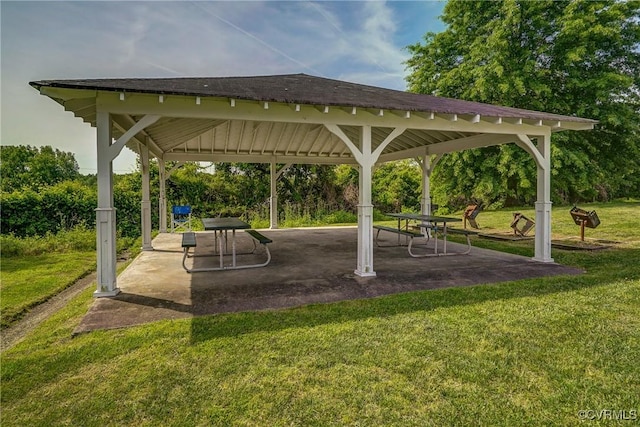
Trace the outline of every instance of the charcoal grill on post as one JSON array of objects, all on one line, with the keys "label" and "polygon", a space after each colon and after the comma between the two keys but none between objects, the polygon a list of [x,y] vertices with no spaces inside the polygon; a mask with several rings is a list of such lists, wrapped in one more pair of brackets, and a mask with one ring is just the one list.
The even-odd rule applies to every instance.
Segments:
[{"label": "charcoal grill on post", "polygon": [[467,221],[474,229],[480,229],[475,219],[480,212],[481,208],[481,204],[475,204],[473,205],[468,205],[465,210],[463,214],[464,225],[464,229],[468,228],[467,227]]},{"label": "charcoal grill on post", "polygon": [[581,227],[581,241],[584,241],[584,231],[585,227],[595,228],[601,223],[595,211],[586,211],[575,206],[569,211],[575,223]]},{"label": "charcoal grill on post", "polygon": [[514,231],[514,235],[519,235],[524,238],[528,232],[535,226],[535,222],[522,214],[518,212],[513,214],[514,218],[510,225],[510,226]]}]

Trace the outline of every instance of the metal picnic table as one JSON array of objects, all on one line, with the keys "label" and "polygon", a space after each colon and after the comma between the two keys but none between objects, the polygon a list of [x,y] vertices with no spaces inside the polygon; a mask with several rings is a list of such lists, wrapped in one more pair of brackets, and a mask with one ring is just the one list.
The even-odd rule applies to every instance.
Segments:
[{"label": "metal picnic table", "polygon": [[[236,230],[241,229],[247,229],[251,228],[250,224],[243,221],[238,218],[232,217],[226,218],[202,218],[201,220],[206,231],[214,231],[215,243],[216,247],[219,241],[220,268],[224,268],[224,255],[227,251],[228,247],[228,238],[227,234],[230,229],[232,233],[232,267],[236,267]],[[218,238],[218,233],[220,234],[219,239]]]},{"label": "metal picnic table", "polygon": [[[456,222],[462,222],[462,219],[458,218],[408,213],[387,213],[386,215],[397,218],[398,222],[397,228],[399,232],[403,230],[402,224],[402,220],[405,220],[404,230],[408,231],[408,224],[410,220],[419,221],[418,227],[422,230],[422,234],[428,241],[430,237],[429,230],[434,230],[434,254],[417,255],[412,252],[410,243],[408,248],[410,255],[414,257],[420,257],[461,254],[459,252],[451,253],[447,252],[447,223]],[[439,228],[438,224],[442,224],[443,248],[442,252],[438,253],[438,232]],[[466,235],[469,248],[470,250],[470,243],[468,233],[465,233],[464,230],[455,230]],[[400,240],[400,233],[397,236]],[[470,253],[467,250],[464,254]]]},{"label": "metal picnic table", "polygon": [[[205,231],[213,231],[215,240],[214,247],[214,255],[216,255],[216,246],[219,257],[219,267],[211,267],[189,268],[185,264],[187,257],[206,256],[211,255],[189,255],[189,251],[197,246],[196,233],[192,232],[187,232],[183,233],[182,247],[183,247],[183,267],[188,273],[197,272],[263,267],[270,263],[271,257],[270,252],[267,245],[273,241],[256,230],[251,229],[249,224],[237,218],[230,217],[228,218],[201,218]],[[266,261],[262,263],[237,265],[236,258],[237,253],[236,248],[236,230],[242,229],[254,239],[254,250],[244,254],[253,254],[256,249],[256,241],[260,243],[264,248],[267,257]],[[229,267],[224,265],[224,256],[228,254],[228,231],[232,231],[232,248],[231,253],[232,259],[232,263]]]}]

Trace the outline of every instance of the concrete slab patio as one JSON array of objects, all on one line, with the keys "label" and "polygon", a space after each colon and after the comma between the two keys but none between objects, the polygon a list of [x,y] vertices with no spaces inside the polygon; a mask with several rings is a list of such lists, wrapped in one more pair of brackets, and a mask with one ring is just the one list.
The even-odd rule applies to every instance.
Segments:
[{"label": "concrete slab patio", "polygon": [[[374,251],[374,267],[378,277],[363,278],[353,274],[356,262],[357,231],[355,227],[264,230],[263,234],[274,240],[270,247],[273,261],[265,268],[217,271],[188,274],[182,267],[181,235],[163,233],[153,240],[155,250],[141,253],[117,278],[121,293],[114,298],[97,298],[73,334],[100,329],[121,328],[166,319],[176,319],[230,312],[274,309],[360,298],[367,298],[402,292],[491,283],[546,276],[581,274],[581,270],[553,263],[537,263],[528,258],[474,247],[469,255],[422,258],[410,258],[405,247],[376,247]],[[212,254],[214,245],[212,233],[198,233],[197,255]],[[187,265],[214,266],[218,257],[201,256],[187,260]],[[239,253],[253,247],[251,237],[240,231],[237,236]],[[264,252],[251,255],[239,255],[239,263],[249,264],[264,261]],[[449,251],[462,251],[467,247],[449,242]],[[397,241],[396,235],[383,236],[387,245]]]}]

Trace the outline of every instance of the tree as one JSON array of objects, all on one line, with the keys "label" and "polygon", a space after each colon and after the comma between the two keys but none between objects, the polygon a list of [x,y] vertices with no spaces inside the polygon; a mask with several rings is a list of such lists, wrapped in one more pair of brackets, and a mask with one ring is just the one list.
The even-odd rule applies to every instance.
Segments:
[{"label": "tree", "polygon": [[73,153],[63,152],[50,146],[44,146],[40,148],[29,146],[1,146],[0,151],[1,159],[0,164],[2,176],[2,191],[9,192],[26,188],[37,189],[43,186],[50,186],[68,180],[74,180],[80,176],[78,164]]},{"label": "tree", "polygon": [[398,212],[407,210],[420,211],[420,203],[422,180],[422,174],[419,166],[414,160],[404,160],[395,162],[386,163],[377,168],[374,174],[373,184],[373,198],[374,205],[383,212]]},{"label": "tree", "polygon": [[[449,28],[438,34],[428,33],[423,42],[408,47],[412,57],[407,61],[409,90],[416,92],[597,119],[601,122],[592,132],[565,132],[553,135],[552,168],[552,197],[554,201],[566,202],[640,195],[640,2],[593,1],[589,0],[559,1],[555,0],[486,2],[450,0],[445,7],[442,18]],[[535,166],[532,159],[516,146],[506,145],[447,155],[438,165],[434,174],[434,196],[439,203],[447,203],[454,195],[480,199],[486,204],[531,203],[535,198]]]}]

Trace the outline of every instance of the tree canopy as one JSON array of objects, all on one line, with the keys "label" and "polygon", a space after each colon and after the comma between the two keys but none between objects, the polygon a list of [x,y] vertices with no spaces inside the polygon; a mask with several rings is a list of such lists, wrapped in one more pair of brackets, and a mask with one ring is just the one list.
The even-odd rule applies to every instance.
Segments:
[{"label": "tree canopy", "polygon": [[[423,41],[407,47],[413,56],[407,61],[409,91],[596,119],[601,122],[592,132],[565,132],[553,135],[552,166],[552,189],[554,201],[569,202],[640,195],[640,2],[578,0],[570,1],[541,0],[535,1],[508,0],[495,2],[448,0],[441,18],[449,26],[441,33],[427,33]],[[531,157],[513,145],[486,148],[445,156],[434,171],[433,192],[437,202],[447,204],[455,196],[479,199],[488,204],[524,204],[535,200],[535,166]]]},{"label": "tree canopy", "polygon": [[78,164],[73,153],[60,151],[49,146],[37,147],[20,145],[22,146],[0,146],[0,168],[2,177],[1,186],[2,191],[10,192],[24,188],[36,189],[45,186],[53,185],[68,180],[72,180],[80,177]]}]

